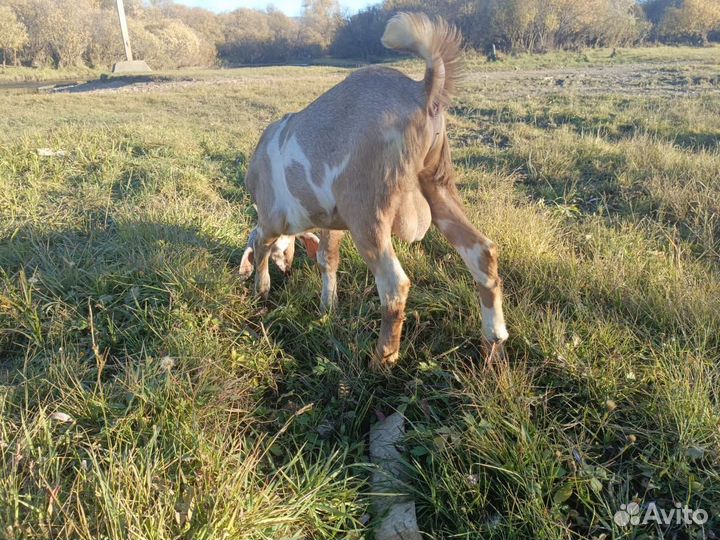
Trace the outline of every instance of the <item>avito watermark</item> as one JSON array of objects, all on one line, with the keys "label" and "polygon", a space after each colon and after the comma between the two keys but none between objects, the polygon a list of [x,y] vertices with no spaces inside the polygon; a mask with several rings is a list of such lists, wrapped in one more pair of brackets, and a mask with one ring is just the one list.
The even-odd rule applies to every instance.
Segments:
[{"label": "avito watermark", "polygon": [[613,519],[618,526],[624,527],[650,524],[679,525],[703,525],[709,520],[709,513],[703,509],[692,509],[679,503],[675,503],[673,508],[668,511],[657,506],[654,502],[650,502],[645,508],[634,502],[621,505],[620,509],[614,515]]}]

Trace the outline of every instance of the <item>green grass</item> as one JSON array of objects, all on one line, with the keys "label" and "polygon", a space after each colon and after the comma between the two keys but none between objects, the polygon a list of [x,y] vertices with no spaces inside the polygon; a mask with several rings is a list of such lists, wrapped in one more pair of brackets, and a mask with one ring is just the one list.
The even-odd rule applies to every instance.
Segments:
[{"label": "green grass", "polygon": [[30,82],[53,81],[59,80],[97,78],[103,71],[83,66],[71,67],[59,69],[55,69],[47,67],[39,68],[32,68],[21,66],[16,67],[8,65],[4,68],[0,66],[0,83],[11,83]]},{"label": "green grass", "polygon": [[[408,488],[417,500],[420,524],[429,537],[473,539],[662,538],[657,528],[621,529],[611,518],[620,505],[637,499],[670,510],[674,501],[711,512],[708,525],[677,530],[678,538],[707,538],[720,527],[720,366],[720,147],[720,94],[712,81],[698,84],[683,76],[673,94],[653,90],[673,57],[663,48],[631,53],[657,71],[644,92],[634,93],[625,86],[599,92],[604,75],[591,75],[581,86],[549,87],[538,77],[472,79],[452,109],[449,123],[459,183],[472,220],[500,246],[510,338],[505,360],[486,365],[481,348],[480,311],[470,276],[447,242],[433,229],[419,245],[397,245],[401,261],[413,282],[400,364],[388,378],[366,369],[381,318],[373,280],[351,242],[344,242],[339,280],[340,308],[332,317],[319,316],[319,272],[301,253],[289,279],[274,273],[270,301],[258,302],[236,272],[254,215],[242,176],[263,127],[286,112],[299,109],[349,72],[339,68],[260,68],[202,73],[208,84],[163,86],[150,93],[67,95],[0,94],[0,212],[0,538],[370,538],[367,433],[377,411],[403,410],[408,419]],[[41,146],[69,152],[65,157],[38,157]],[[704,55],[708,70],[719,70],[720,62]],[[545,60],[526,57],[532,70]]]}]

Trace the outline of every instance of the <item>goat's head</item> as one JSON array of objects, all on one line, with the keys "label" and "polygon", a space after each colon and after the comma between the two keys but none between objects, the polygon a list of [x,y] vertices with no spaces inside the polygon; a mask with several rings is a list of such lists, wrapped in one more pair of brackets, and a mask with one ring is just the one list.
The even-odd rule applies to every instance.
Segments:
[{"label": "goat's head", "polygon": [[[282,272],[287,273],[290,269],[294,256],[294,243],[296,238],[302,240],[308,255],[311,259],[316,260],[319,246],[319,238],[314,234],[310,232],[306,232],[295,236],[284,235],[277,238],[270,248],[270,258],[278,267]],[[256,227],[250,234],[248,240],[248,244],[243,254],[239,270],[241,277],[247,278],[253,273],[254,267],[254,255],[258,235]]]}]

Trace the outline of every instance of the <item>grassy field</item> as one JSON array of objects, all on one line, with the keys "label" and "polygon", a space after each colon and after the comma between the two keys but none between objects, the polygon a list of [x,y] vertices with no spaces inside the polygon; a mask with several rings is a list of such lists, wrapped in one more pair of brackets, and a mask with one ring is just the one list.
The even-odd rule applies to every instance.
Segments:
[{"label": "grassy field", "polygon": [[[420,523],[428,538],[497,539],[714,539],[720,534],[720,58],[702,50],[661,48],[639,51],[629,65],[608,66],[601,56],[583,61],[529,57],[508,71],[472,61],[467,86],[451,110],[449,125],[459,183],[472,220],[499,245],[510,339],[505,360],[486,365],[481,350],[480,311],[470,275],[448,243],[433,229],[419,245],[397,245],[400,259],[413,282],[400,364],[389,377],[373,374],[366,368],[381,319],[373,280],[351,242],[344,241],[339,279],[340,309],[331,317],[319,316],[320,273],[301,253],[289,279],[275,273],[269,302],[257,301],[236,272],[254,215],[242,179],[262,128],[285,113],[302,107],[350,71],[335,67],[258,68],[204,73],[198,81],[84,94],[0,93],[0,417],[0,537],[9,539],[56,538],[325,538],[370,539],[367,433],[378,412],[403,411],[407,418],[408,491],[416,498]],[[676,502],[711,514],[705,526],[618,526],[612,515],[633,500],[671,511]],[[39,157],[37,148],[64,150],[65,156]],[[403,69],[420,77],[421,65],[403,61]]]}]

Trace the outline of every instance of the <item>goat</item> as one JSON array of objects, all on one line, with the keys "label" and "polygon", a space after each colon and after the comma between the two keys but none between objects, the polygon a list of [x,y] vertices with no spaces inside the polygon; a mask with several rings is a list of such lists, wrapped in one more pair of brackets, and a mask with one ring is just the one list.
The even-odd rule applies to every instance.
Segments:
[{"label": "goat", "polygon": [[[468,267],[476,283],[480,299],[485,339],[492,343],[503,343],[508,337],[502,307],[501,279],[498,274],[497,247],[474,227],[465,214],[455,183],[444,112],[461,77],[461,35],[441,18],[433,21],[421,13],[399,13],[388,21],[381,41],[386,48],[416,53],[426,61],[424,81],[415,81],[395,69],[373,66],[356,71],[299,112],[286,115],[263,132],[248,168],[245,183],[258,209],[258,219],[241,262],[241,274],[248,276],[255,270],[255,292],[266,298],[271,284],[267,260],[282,261],[282,268],[289,268],[294,252],[294,235],[300,235],[311,256],[316,253],[323,280],[321,303],[323,311],[331,310],[337,303],[336,273],[339,263],[339,244],[347,230],[374,275],[382,309],[380,336],[370,365],[374,368],[390,367],[397,361],[410,282],[396,255],[391,240],[392,234],[407,242],[421,241],[432,223],[446,236]],[[307,232],[319,228],[319,238]]]}]

